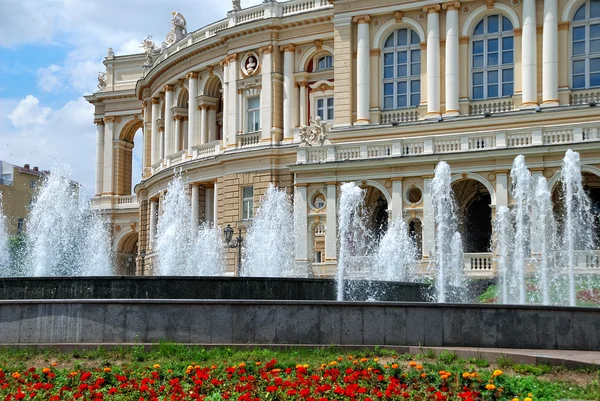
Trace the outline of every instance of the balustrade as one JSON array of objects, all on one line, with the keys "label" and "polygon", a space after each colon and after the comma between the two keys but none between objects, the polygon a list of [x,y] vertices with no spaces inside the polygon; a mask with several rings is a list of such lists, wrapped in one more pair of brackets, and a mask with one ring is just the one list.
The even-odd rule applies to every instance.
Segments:
[{"label": "balustrade", "polygon": [[389,124],[410,122],[414,122],[419,120],[420,116],[418,110],[407,110],[403,111],[396,111],[382,112],[380,116],[380,124]]},{"label": "balustrade", "polygon": [[560,130],[554,131],[544,132],[543,136],[545,145],[556,144],[568,143],[573,142],[573,129],[568,129],[566,130]]},{"label": "balustrade", "polygon": [[524,133],[522,134],[511,134],[507,136],[507,146],[511,148],[516,147],[530,146],[532,143],[532,133]]},{"label": "balustrade", "polygon": [[460,138],[453,138],[455,139],[435,140],[434,153],[438,153],[457,152],[461,150],[461,142]]},{"label": "balustrade", "polygon": [[489,100],[477,102],[472,102],[470,105],[470,115],[481,115],[487,113],[499,113],[512,111],[514,108],[514,104],[512,100],[502,99],[495,100]]}]

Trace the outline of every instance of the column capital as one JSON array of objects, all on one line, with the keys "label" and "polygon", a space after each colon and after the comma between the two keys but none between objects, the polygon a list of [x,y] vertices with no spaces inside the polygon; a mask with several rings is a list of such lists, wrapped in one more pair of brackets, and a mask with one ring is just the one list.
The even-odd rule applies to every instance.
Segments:
[{"label": "column capital", "polygon": [[215,105],[208,105],[208,110],[211,111],[215,111],[217,110],[217,106]]},{"label": "column capital", "polygon": [[460,10],[461,5],[459,1],[450,1],[442,4],[442,8],[445,10],[451,11],[452,10]]},{"label": "column capital", "polygon": [[570,26],[570,22],[562,22],[558,24],[558,29],[559,31],[564,30],[568,30]]},{"label": "column capital", "polygon": [[370,56],[372,57],[376,56],[380,56],[381,52],[381,49],[377,48],[378,49],[370,49]]},{"label": "column capital", "polygon": [[362,15],[358,16],[354,16],[353,18],[353,22],[355,23],[362,24],[366,24],[371,22],[371,17],[368,15]]},{"label": "column capital", "polygon": [[198,106],[198,110],[206,110],[208,109],[208,105],[206,104],[201,104],[199,105]]},{"label": "column capital", "polygon": [[154,104],[159,104],[160,102],[160,98],[153,97],[152,99],[151,97],[151,102],[154,106]]},{"label": "column capital", "polygon": [[421,42],[420,44],[420,48],[423,52],[424,51],[427,49],[427,42]]},{"label": "column capital", "polygon": [[186,76],[187,79],[197,79],[199,75],[197,72],[189,72]]},{"label": "column capital", "polygon": [[288,45],[284,45],[280,46],[280,51],[289,52],[294,52],[296,48],[296,45],[290,44],[286,44]]},{"label": "column capital", "polygon": [[109,117],[104,117],[103,121],[105,122],[103,123],[111,123],[115,122],[115,117],[113,116],[107,116]]},{"label": "column capital", "polygon": [[522,28],[514,28],[513,31],[514,36],[517,37],[522,37]]},{"label": "column capital", "polygon": [[172,92],[174,90],[174,86],[172,85],[165,85],[164,90],[165,94],[167,92]]},{"label": "column capital", "polygon": [[272,45],[268,45],[259,48],[259,52],[265,54],[270,54],[272,52],[273,48],[273,46]]},{"label": "column capital", "polygon": [[434,5],[430,5],[423,7],[423,11],[429,13],[439,13],[441,9],[441,6],[438,4],[432,4]]},{"label": "column capital", "polygon": [[238,92],[237,90],[238,95],[242,95],[244,91],[244,89],[242,88],[238,88]]},{"label": "column capital", "polygon": [[305,81],[298,81],[297,83],[298,87],[306,87],[308,85],[308,81],[304,80]]},{"label": "column capital", "polygon": [[173,118],[173,120],[181,120],[179,121],[183,120],[184,116],[182,115],[176,114],[178,115],[174,115]]},{"label": "column capital", "polygon": [[459,37],[459,44],[469,44],[470,38],[469,36],[463,36]]},{"label": "column capital", "polygon": [[103,125],[104,123],[103,119],[99,118],[98,119],[94,119],[94,124],[99,125]]}]

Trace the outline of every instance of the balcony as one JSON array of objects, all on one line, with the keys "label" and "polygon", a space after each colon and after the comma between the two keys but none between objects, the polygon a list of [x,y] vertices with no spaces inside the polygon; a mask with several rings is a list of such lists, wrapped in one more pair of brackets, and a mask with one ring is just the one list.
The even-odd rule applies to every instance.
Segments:
[{"label": "balcony", "polygon": [[132,210],[137,211],[139,208],[139,203],[136,195],[128,195],[124,196],[107,196],[95,197],[90,200],[90,210],[104,210],[108,209],[111,210]]},{"label": "balcony", "polygon": [[448,135],[424,136],[398,139],[376,140],[367,142],[350,142],[323,146],[301,147],[297,148],[297,165],[308,164],[391,158],[396,157],[409,157],[425,155],[447,154],[539,146],[548,146],[600,141],[600,123],[577,125],[563,125],[532,129],[500,130],[491,132]]}]

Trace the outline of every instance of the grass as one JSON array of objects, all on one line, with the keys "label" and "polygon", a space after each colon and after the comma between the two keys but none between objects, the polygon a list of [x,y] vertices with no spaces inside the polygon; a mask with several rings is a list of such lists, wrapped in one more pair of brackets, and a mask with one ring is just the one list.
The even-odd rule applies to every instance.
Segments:
[{"label": "grass", "polygon": [[160,343],[147,350],[142,346],[120,347],[109,349],[102,348],[65,352],[27,348],[0,348],[0,368],[8,372],[25,370],[30,367],[42,367],[56,362],[56,368],[66,371],[91,369],[100,369],[106,366],[126,366],[130,369],[141,370],[156,364],[172,369],[183,369],[191,363],[210,365],[230,366],[242,363],[262,362],[276,359],[281,367],[295,367],[298,363],[317,366],[336,360],[354,358],[379,358],[379,364],[397,363],[407,365],[409,361],[415,361],[432,371],[452,371],[456,378],[464,372],[503,370],[507,386],[524,394],[529,393],[535,394],[534,400],[554,400],[564,398],[587,400],[600,400],[600,369],[570,370],[566,368],[541,365],[514,364],[508,358],[501,358],[492,363],[480,358],[461,359],[454,353],[443,351],[438,355],[431,349],[421,348],[418,355],[401,354],[397,356],[396,351],[382,348],[349,350],[332,347],[316,348],[298,348],[278,349],[222,347],[218,348],[207,348],[179,345],[171,343]]}]

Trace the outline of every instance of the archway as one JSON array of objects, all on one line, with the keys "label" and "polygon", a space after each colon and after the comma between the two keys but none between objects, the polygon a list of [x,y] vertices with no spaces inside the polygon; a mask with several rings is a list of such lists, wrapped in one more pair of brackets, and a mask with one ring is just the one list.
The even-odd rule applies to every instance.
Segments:
[{"label": "archway", "polygon": [[218,76],[212,75],[204,82],[203,94],[200,106],[207,108],[208,126],[208,142],[222,139],[223,135],[223,88],[222,83]]},{"label": "archway", "polygon": [[417,218],[413,218],[415,219],[410,220],[408,224],[409,234],[413,241],[417,247],[417,254],[420,258],[422,254],[422,221]]},{"label": "archway", "polygon": [[138,254],[138,232],[130,232],[123,237],[118,243],[115,257],[116,259],[116,269],[115,274],[120,275],[136,275],[136,258]]},{"label": "archway", "polygon": [[373,186],[366,185],[365,204],[365,214],[366,228],[370,231],[373,242],[373,245],[377,245],[387,231],[389,218],[388,209],[388,201],[380,189]]},{"label": "archway", "polygon": [[463,248],[465,253],[482,253],[489,252],[492,235],[492,211],[490,206],[492,202],[491,196],[488,190],[483,184],[476,180],[467,178],[454,182],[452,185],[457,206],[457,210],[459,229],[463,239]]},{"label": "archway", "polygon": [[114,171],[114,185],[117,195],[122,196],[132,195],[134,186],[141,181],[142,176],[144,155],[143,154],[144,148],[143,144],[144,140],[143,135],[143,121],[135,115],[127,118],[122,121],[117,132],[118,145],[115,149],[116,154],[114,158],[117,162]]}]

